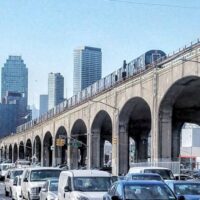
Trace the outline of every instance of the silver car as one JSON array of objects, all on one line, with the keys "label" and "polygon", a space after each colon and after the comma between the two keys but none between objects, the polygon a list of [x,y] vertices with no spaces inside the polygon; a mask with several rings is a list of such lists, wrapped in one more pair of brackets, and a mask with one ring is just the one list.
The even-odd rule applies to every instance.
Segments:
[{"label": "silver car", "polygon": [[40,200],[57,200],[58,198],[58,179],[49,179],[51,180],[47,180],[43,187],[41,188],[40,195]]}]

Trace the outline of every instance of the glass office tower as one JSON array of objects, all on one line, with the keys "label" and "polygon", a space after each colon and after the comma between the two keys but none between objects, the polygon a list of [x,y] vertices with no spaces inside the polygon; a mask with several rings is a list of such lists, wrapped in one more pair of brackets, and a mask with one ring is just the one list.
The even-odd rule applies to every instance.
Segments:
[{"label": "glass office tower", "polygon": [[98,48],[85,46],[74,50],[74,65],[73,84],[73,93],[76,94],[80,91],[84,89],[98,80],[101,79],[102,71],[102,53],[100,48]]},{"label": "glass office tower", "polygon": [[28,69],[27,69],[21,56],[9,56],[9,57],[4,65],[3,69],[2,67],[1,82],[1,96],[2,100],[6,95],[6,92],[17,92],[22,93],[22,94],[24,98],[24,105],[25,109],[27,107],[28,99]]},{"label": "glass office tower", "polygon": [[49,73],[48,80],[48,109],[50,109],[62,102],[64,99],[64,77],[59,73]]},{"label": "glass office tower", "polygon": [[41,115],[47,112],[48,110],[48,95],[42,94],[44,95],[40,95],[40,108],[39,115]]}]

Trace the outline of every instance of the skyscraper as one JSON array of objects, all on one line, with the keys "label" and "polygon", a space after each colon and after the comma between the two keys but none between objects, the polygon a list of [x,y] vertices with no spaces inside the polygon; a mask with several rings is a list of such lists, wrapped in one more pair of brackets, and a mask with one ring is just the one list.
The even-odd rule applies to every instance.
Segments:
[{"label": "skyscraper", "polygon": [[22,94],[24,98],[24,107],[27,107],[28,99],[28,69],[27,69],[21,56],[9,56],[9,57],[4,65],[3,69],[2,67],[1,82],[1,98],[3,98],[6,96],[6,92],[17,92],[22,93]]},{"label": "skyscraper", "polygon": [[40,96],[40,108],[39,115],[41,115],[47,112],[48,110],[48,95],[43,95],[45,94],[41,95]]},{"label": "skyscraper", "polygon": [[92,84],[98,80],[101,79],[102,71],[102,53],[100,48],[97,48],[85,46],[81,48],[79,48],[74,50],[74,63],[73,92],[75,94],[80,91]]},{"label": "skyscraper", "polygon": [[64,99],[64,77],[59,73],[49,73],[48,80],[48,109],[50,109],[62,102]]}]

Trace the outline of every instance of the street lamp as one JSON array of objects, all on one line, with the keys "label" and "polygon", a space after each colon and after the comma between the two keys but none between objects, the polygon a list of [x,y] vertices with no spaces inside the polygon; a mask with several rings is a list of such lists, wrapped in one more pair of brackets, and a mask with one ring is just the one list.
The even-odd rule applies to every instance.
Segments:
[{"label": "street lamp", "polygon": [[[119,169],[119,159],[116,158],[118,158],[117,155],[119,155],[119,143],[117,139],[118,136],[119,138],[119,132],[118,134],[119,128],[119,108],[116,107],[101,101],[98,101],[90,99],[88,100],[94,103],[99,103],[107,106],[111,108],[116,111],[117,111],[115,115],[114,122],[115,120],[115,125],[114,130],[112,134],[112,150],[113,148],[112,155],[112,160],[116,161],[114,162],[116,163],[112,162],[112,168],[113,174],[118,175]],[[115,144],[117,145],[114,145]]]}]

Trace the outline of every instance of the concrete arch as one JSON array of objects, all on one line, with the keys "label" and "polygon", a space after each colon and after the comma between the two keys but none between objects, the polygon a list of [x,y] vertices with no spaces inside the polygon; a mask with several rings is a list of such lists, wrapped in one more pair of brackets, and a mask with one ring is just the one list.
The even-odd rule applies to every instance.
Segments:
[{"label": "concrete arch", "polygon": [[[74,123],[71,130],[71,138],[73,138],[76,140],[71,139],[70,142],[70,156],[71,160],[70,167],[72,168],[85,167],[87,163],[86,159],[87,157],[87,128],[85,122],[81,119],[77,119]],[[80,141],[80,143],[77,142]]]},{"label": "concrete arch", "polygon": [[169,87],[167,91],[161,101],[159,106],[158,129],[158,138],[159,150],[158,155],[160,159],[165,160],[177,160],[180,154],[180,135],[182,126],[185,122],[192,123],[200,124],[200,77],[196,76],[189,76],[179,79],[171,85]]},{"label": "concrete arch", "polygon": [[16,162],[18,158],[18,148],[17,143],[15,143],[13,149],[13,161]]},{"label": "concrete arch", "polygon": [[25,157],[25,149],[23,141],[21,141],[19,145],[19,159],[24,159]]},{"label": "concrete arch", "polygon": [[10,143],[9,148],[8,158],[12,163],[12,156],[13,158],[12,151],[12,145]]},{"label": "concrete arch", "polygon": [[38,134],[37,136],[36,134],[33,144],[33,154],[32,161],[33,163],[37,162],[41,163],[41,154],[42,150],[41,139]]},{"label": "concrete arch", "polygon": [[43,166],[52,166],[53,164],[53,155],[51,147],[52,147],[53,142],[53,138],[51,133],[50,132],[46,132],[46,133],[43,140]]},{"label": "concrete arch", "polygon": [[[112,145],[112,130],[113,126],[112,124],[112,120],[109,114],[104,110],[100,110],[96,115],[92,123],[91,129],[92,135],[92,139],[91,144],[92,152],[91,150],[92,155],[91,166],[93,167],[102,168],[106,162],[111,161],[111,154],[107,155],[109,156],[108,160],[107,160],[105,152],[105,148],[112,148],[111,143]],[[107,145],[109,142],[109,147]],[[111,167],[111,162],[110,165]]]},{"label": "concrete arch", "polygon": [[55,140],[55,163],[56,165],[63,164],[67,164],[67,153],[68,147],[67,142],[68,144],[67,132],[64,126],[60,126],[57,131],[56,133]]},{"label": "concrete arch", "polygon": [[132,162],[140,162],[147,161],[148,157],[150,157],[148,149],[149,149],[148,145],[150,144],[149,140],[151,128],[151,110],[148,104],[143,98],[139,97],[135,97],[128,100],[123,106],[119,115],[119,174],[127,173],[131,161]]},{"label": "concrete arch", "polygon": [[27,139],[26,144],[26,145],[25,149],[26,147],[25,151],[25,155],[26,159],[30,161],[32,157],[32,144],[31,139]]}]

